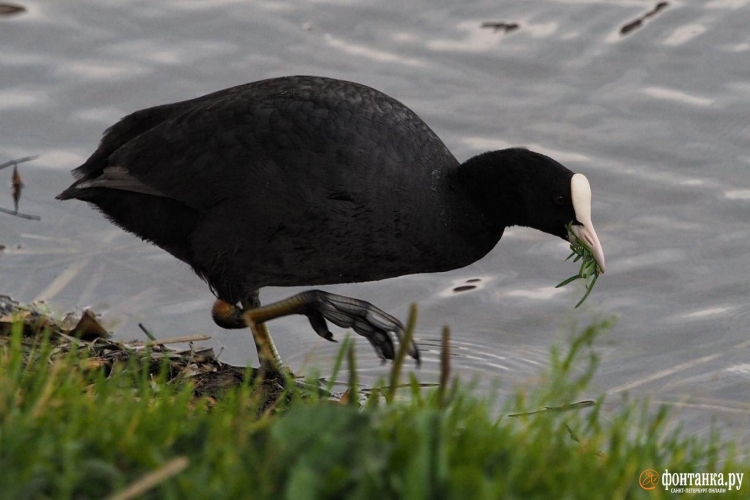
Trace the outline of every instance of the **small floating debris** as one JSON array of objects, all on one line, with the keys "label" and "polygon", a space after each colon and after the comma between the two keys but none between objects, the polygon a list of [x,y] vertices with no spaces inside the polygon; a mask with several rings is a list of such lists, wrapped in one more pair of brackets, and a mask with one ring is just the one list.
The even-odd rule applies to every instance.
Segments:
[{"label": "small floating debris", "polygon": [[514,22],[505,22],[502,21],[498,22],[483,22],[480,28],[489,29],[493,29],[493,34],[501,31],[506,34],[508,34],[519,29],[520,25]]},{"label": "small floating debris", "polygon": [[448,298],[460,293],[464,293],[483,289],[488,278],[482,278],[476,277],[474,278],[463,278],[451,281],[451,282],[448,286],[438,293],[438,296]]},{"label": "small floating debris", "polygon": [[13,4],[5,3],[0,3],[0,16],[10,16],[22,13],[26,11],[25,7]]},{"label": "small floating debris", "polygon": [[39,216],[20,213],[18,210],[22,192],[24,185],[18,168],[18,164],[36,159],[38,156],[29,156],[0,164],[0,170],[13,165],[12,182],[12,196],[14,204],[14,210],[11,210],[0,207],[0,212],[30,220],[42,220]]},{"label": "small floating debris", "polygon": [[481,283],[483,279],[479,278],[472,278],[465,280],[465,285],[459,285],[454,287],[452,291],[455,293],[459,293],[478,289],[479,285],[474,284],[477,283]]},{"label": "small floating debris", "polygon": [[656,15],[660,12],[668,7],[669,3],[665,1],[660,1],[662,2],[657,3],[653,9],[640,17],[626,24],[621,27],[620,32],[621,36],[625,36],[629,34],[633,31],[637,29],[642,27],[646,20]]},{"label": "small floating debris", "polygon": [[14,209],[17,214],[18,212],[18,204],[20,200],[23,184],[18,168],[16,163],[14,166],[12,178],[12,193],[14,204]]}]

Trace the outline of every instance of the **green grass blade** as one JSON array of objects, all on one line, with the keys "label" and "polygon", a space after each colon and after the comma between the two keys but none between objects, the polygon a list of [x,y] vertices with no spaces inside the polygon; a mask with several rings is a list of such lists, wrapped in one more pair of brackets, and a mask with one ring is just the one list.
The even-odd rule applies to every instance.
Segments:
[{"label": "green grass blade", "polygon": [[575,275],[567,279],[555,286],[555,288],[559,288],[564,286],[578,279],[582,278],[583,277],[579,274],[580,275]]}]

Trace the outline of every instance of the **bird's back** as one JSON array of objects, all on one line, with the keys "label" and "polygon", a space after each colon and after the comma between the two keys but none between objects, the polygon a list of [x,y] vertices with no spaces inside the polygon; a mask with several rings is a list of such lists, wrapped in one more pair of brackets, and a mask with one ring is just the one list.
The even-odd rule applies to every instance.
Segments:
[{"label": "bird's back", "polygon": [[79,180],[60,197],[90,200],[118,225],[161,246],[186,262],[215,286],[236,285],[228,273],[240,273],[256,285],[302,285],[373,280],[407,273],[431,271],[429,263],[439,260],[440,249],[426,247],[425,242],[435,241],[436,232],[447,231],[451,215],[445,205],[448,172],[459,164],[431,129],[413,111],[384,94],[363,85],[319,77],[294,76],[249,83],[187,101],[136,111],[107,130],[96,152],[75,173]]}]

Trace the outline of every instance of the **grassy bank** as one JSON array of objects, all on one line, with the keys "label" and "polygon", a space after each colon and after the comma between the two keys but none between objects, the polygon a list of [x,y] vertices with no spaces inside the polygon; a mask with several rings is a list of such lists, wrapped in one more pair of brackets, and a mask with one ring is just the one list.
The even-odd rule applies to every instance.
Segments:
[{"label": "grassy bank", "polygon": [[[749,465],[719,460],[720,442],[699,440],[666,429],[667,412],[647,412],[644,405],[627,405],[619,415],[601,416],[601,401],[570,406],[579,399],[597,365],[591,342],[607,327],[606,321],[583,330],[565,349],[551,351],[551,367],[534,393],[519,394],[498,419],[488,402],[449,378],[446,365],[445,382],[439,389],[421,389],[411,374],[411,398],[393,398],[388,389],[368,391],[369,398],[357,398],[355,390],[343,404],[290,388],[270,406],[264,394],[248,382],[216,398],[196,396],[190,382],[174,383],[133,363],[122,363],[106,371],[75,350],[56,358],[53,345],[40,338],[32,352],[23,353],[20,327],[0,351],[0,497],[5,498],[102,498],[120,493],[119,498],[251,498],[255,499],[360,498],[664,498],[674,496],[661,486],[647,492],[639,486],[638,477],[644,469],[675,472],[745,472]],[[341,378],[356,378],[354,353],[346,347],[342,350]]]}]

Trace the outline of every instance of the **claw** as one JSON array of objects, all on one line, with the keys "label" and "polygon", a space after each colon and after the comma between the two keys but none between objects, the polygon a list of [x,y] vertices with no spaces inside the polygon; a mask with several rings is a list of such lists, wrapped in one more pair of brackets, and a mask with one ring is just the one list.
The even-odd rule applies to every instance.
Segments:
[{"label": "claw", "polygon": [[307,315],[309,321],[314,331],[321,337],[331,342],[338,342],[333,338],[333,334],[328,330],[327,325],[324,318],[322,314],[316,310],[312,310]]}]

